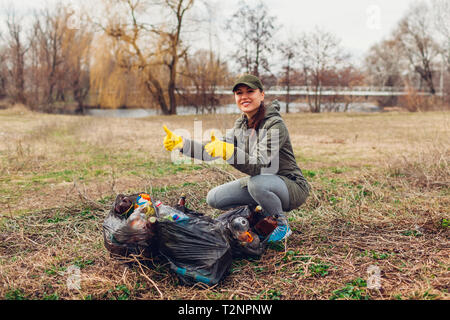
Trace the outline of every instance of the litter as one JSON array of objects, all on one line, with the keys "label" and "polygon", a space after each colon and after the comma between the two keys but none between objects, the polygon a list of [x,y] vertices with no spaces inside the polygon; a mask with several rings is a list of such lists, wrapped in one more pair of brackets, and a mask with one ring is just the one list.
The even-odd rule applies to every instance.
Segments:
[{"label": "litter", "polygon": [[260,257],[266,251],[269,236],[276,226],[276,220],[270,217],[265,217],[261,209],[250,206],[243,206],[227,211],[216,219],[209,217],[190,209],[185,206],[186,198],[182,195],[178,203],[173,207],[164,204],[145,193],[141,193],[126,196],[121,193],[117,196],[113,207],[105,218],[103,225],[103,233],[105,246],[112,255],[119,256],[127,256],[131,254],[153,257],[158,256],[165,258],[169,262],[170,270],[176,274],[184,284],[191,285],[199,282],[209,285],[216,284],[225,277],[234,258]]}]

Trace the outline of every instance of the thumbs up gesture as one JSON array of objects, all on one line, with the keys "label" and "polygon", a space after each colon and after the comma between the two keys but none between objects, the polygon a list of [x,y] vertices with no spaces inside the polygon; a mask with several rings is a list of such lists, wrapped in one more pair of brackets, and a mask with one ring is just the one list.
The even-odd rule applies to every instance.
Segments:
[{"label": "thumbs up gesture", "polygon": [[166,150],[171,151],[176,148],[181,149],[183,146],[183,142],[182,137],[175,134],[166,127],[166,125],[163,125],[163,128],[166,133],[166,137],[164,139],[163,143]]},{"label": "thumbs up gesture", "polygon": [[205,151],[213,157],[220,157],[226,160],[230,159],[234,153],[234,145],[232,144],[221,141],[216,138],[214,132],[212,132],[211,135],[211,142],[205,145]]}]

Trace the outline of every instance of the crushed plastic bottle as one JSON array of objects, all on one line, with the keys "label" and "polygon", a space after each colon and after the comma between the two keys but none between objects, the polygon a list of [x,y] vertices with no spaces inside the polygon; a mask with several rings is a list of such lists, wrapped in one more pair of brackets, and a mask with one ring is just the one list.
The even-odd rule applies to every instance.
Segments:
[{"label": "crushed plastic bottle", "polygon": [[133,229],[138,230],[142,230],[146,228],[147,220],[146,216],[142,209],[144,208],[142,207],[137,208],[139,209],[134,210],[132,214],[128,217],[127,222],[129,226]]},{"label": "crushed plastic bottle", "polygon": [[243,217],[237,217],[231,221],[231,223],[230,227],[236,239],[238,239],[242,241],[241,238],[244,239],[247,232],[248,232],[249,228],[249,224],[248,220]]},{"label": "crushed plastic bottle", "polygon": [[181,194],[178,204],[180,207],[184,208],[186,204],[186,196],[185,194]]},{"label": "crushed plastic bottle", "polygon": [[157,212],[158,218],[163,219],[167,219],[171,221],[178,222],[185,221],[189,219],[187,215],[180,211],[176,209],[166,205],[162,204],[160,200],[154,203],[157,210]]},{"label": "crushed plastic bottle", "polygon": [[244,245],[255,246],[259,245],[259,238],[250,230],[249,226],[249,222],[246,218],[242,217],[237,217],[231,221],[230,228],[235,238],[240,241],[241,245]]},{"label": "crushed plastic bottle", "polygon": [[156,215],[155,209],[154,208],[151,202],[149,201],[139,208],[142,208],[142,212],[145,214],[147,219],[149,219],[151,217]]},{"label": "crushed plastic bottle", "polygon": [[139,194],[136,200],[136,204],[139,206],[142,206],[149,202],[151,202],[151,198],[149,194],[144,193],[140,193],[142,194]]},{"label": "crushed plastic bottle", "polygon": [[118,215],[127,218],[130,216],[134,209],[134,207],[133,202],[131,198],[123,195],[118,195],[118,197],[119,201],[117,201],[114,208],[114,212]]}]

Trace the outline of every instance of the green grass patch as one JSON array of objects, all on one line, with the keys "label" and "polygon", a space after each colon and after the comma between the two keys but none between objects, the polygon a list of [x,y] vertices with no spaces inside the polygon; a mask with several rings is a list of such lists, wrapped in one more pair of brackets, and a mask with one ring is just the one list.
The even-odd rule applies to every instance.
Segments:
[{"label": "green grass patch", "polygon": [[4,297],[5,300],[27,300],[25,294],[22,289],[9,289],[6,293]]},{"label": "green grass patch", "polygon": [[81,257],[77,257],[73,262],[73,264],[81,269],[83,269],[90,265],[92,265],[96,262],[92,259],[85,259]]},{"label": "green grass patch", "polygon": [[114,290],[109,290],[108,293],[112,295],[114,298],[111,299],[113,300],[129,300],[130,298],[131,293],[127,286],[123,285],[117,285]]},{"label": "green grass patch", "polygon": [[270,290],[265,290],[260,293],[257,297],[256,299],[277,300],[281,300],[282,296],[282,292],[280,290],[276,289],[268,289]]},{"label": "green grass patch", "polygon": [[328,270],[330,269],[331,265],[324,263],[319,261],[319,262],[310,264],[309,267],[309,269],[311,276],[316,277],[324,277],[329,274],[329,271]]},{"label": "green grass patch", "polygon": [[401,233],[401,234],[405,236],[421,237],[423,235],[420,231],[414,230],[406,230]]},{"label": "green grass patch", "polygon": [[376,260],[384,260],[389,258],[393,255],[392,253],[378,252],[377,252],[373,250],[364,250],[361,255],[370,257]]},{"label": "green grass patch", "polygon": [[49,223],[53,223],[55,224],[66,221],[70,218],[70,215],[60,215],[58,212],[54,217],[48,218],[47,221]]},{"label": "green grass patch", "polygon": [[367,285],[366,281],[360,278],[358,278],[351,282],[346,284],[343,288],[333,291],[333,295],[330,298],[330,300],[344,299],[363,300],[368,300],[371,298],[365,294],[365,289]]},{"label": "green grass patch", "polygon": [[54,293],[48,294],[44,292],[42,299],[43,300],[59,300],[60,298],[58,294],[59,293]]}]

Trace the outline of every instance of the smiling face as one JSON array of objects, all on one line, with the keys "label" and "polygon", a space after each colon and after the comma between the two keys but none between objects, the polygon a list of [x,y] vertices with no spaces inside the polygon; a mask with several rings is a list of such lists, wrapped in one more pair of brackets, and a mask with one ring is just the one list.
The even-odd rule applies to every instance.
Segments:
[{"label": "smiling face", "polygon": [[259,89],[253,89],[243,84],[237,87],[234,92],[235,99],[236,103],[240,110],[246,114],[250,118],[255,114],[256,114],[261,104],[264,99],[264,92]]}]

